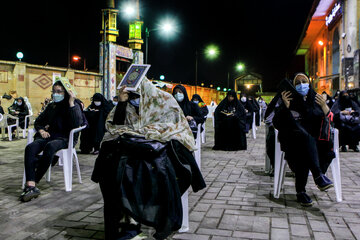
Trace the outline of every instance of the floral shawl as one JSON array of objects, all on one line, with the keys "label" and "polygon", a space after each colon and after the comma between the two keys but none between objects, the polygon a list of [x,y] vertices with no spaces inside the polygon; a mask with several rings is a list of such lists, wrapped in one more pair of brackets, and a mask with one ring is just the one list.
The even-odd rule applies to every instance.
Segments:
[{"label": "floral shawl", "polygon": [[177,140],[181,143],[188,149],[193,152],[196,149],[195,142],[192,132],[182,110],[172,95],[155,87],[149,80],[146,79],[142,81],[140,88],[140,98],[139,115],[137,114],[135,109],[131,104],[127,104],[126,111],[125,125],[115,125],[111,124],[115,113],[115,106],[109,114],[106,123],[106,128],[108,131],[105,135],[103,141],[111,140],[116,138],[120,135],[126,134],[145,137],[147,139],[156,140],[162,142],[166,142],[172,140]]}]

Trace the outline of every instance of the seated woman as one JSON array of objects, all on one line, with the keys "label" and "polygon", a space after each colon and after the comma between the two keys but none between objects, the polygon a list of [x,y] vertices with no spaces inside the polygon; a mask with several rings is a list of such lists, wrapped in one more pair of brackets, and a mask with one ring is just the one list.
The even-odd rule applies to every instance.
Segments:
[{"label": "seated woman", "polygon": [[[27,105],[22,97],[18,97],[20,98],[16,98],[15,101],[8,109],[9,114],[11,115],[19,118],[19,127],[23,129],[24,129],[25,125],[25,118],[28,114],[29,116],[29,110]],[[14,124],[16,120],[14,119],[8,119],[8,124]],[[14,130],[13,128],[12,131]]]},{"label": "seated woman", "polygon": [[330,109],[331,109],[334,103],[335,103],[335,99],[334,99],[325,92],[327,91],[323,91],[322,94],[321,94],[326,101],[326,103]]},{"label": "seated woman", "polygon": [[[20,197],[21,201],[26,202],[40,195],[40,191],[35,185],[39,182],[46,172],[53,160],[54,156],[58,150],[67,148],[69,139],[69,135],[71,130],[78,127],[83,124],[83,118],[80,104],[75,99],[73,92],[66,92],[65,89],[60,81],[56,81],[53,86],[52,89],[53,102],[49,104],[46,108],[36,119],[34,125],[35,129],[37,132],[34,137],[35,139],[32,143],[28,144],[25,149],[25,162],[26,184],[23,192]],[[77,137],[78,135],[74,135],[74,142],[76,145]],[[38,157],[39,152],[43,152],[42,156]]]},{"label": "seated woman", "polygon": [[89,106],[84,112],[89,125],[89,127],[85,129],[81,132],[80,143],[80,149],[82,154],[87,154],[91,152],[96,156],[99,152],[101,142],[106,130],[105,127],[105,122],[108,114],[111,110],[113,106],[105,99],[103,95],[99,93],[95,93],[92,98],[92,102]]},{"label": "seated woman", "polygon": [[334,114],[335,127],[339,129],[339,143],[343,152],[347,151],[346,145],[348,145],[351,150],[352,148],[355,152],[359,152],[358,146],[360,138],[360,107],[352,100],[351,100],[349,95],[347,91],[342,91],[339,95],[338,100],[334,104],[331,110]]},{"label": "seated woman", "polygon": [[253,106],[248,99],[245,93],[241,93],[240,97],[240,101],[242,105],[245,109],[246,115],[246,128],[245,132],[248,133],[248,131],[252,128],[253,116],[254,108]]},{"label": "seated woman", "polygon": [[168,93],[157,88],[145,78],[140,85],[140,94],[129,93],[122,87],[119,92],[119,101],[117,105],[108,116],[106,124],[107,131],[102,142],[99,155],[96,161],[92,177],[92,181],[99,182],[104,200],[105,239],[111,240],[116,239],[129,239],[139,234],[141,223],[156,228],[155,239],[164,239],[174,231],[178,230],[182,223],[182,211],[181,196],[191,184],[194,192],[198,191],[205,187],[205,183],[191,151],[195,150],[195,141],[183,112],[173,97]]},{"label": "seated woman", "polygon": [[297,194],[297,199],[300,204],[304,206],[310,206],[313,204],[311,199],[306,193],[306,187],[309,171],[310,170],[318,188],[323,191],[333,186],[332,182],[324,175],[334,156],[334,152],[331,150],[333,145],[328,136],[321,135],[322,128],[329,125],[331,120],[332,114],[327,106],[324,98],[309,87],[309,79],[304,73],[297,73],[293,81],[293,84],[297,90],[281,92],[281,102],[279,106],[275,108],[275,114],[273,120],[273,125],[279,132],[278,136],[281,146],[281,150],[285,152],[285,156],[290,168],[295,174],[295,186]]},{"label": "seated woman", "polygon": [[178,85],[174,87],[173,92],[172,94],[180,106],[187,120],[195,138],[196,138],[197,129],[197,125],[203,123],[204,121],[204,117],[203,117],[197,104],[194,103],[189,100],[187,92],[185,87],[181,85]]},{"label": "seated woman", "polygon": [[260,107],[258,103],[253,96],[249,96],[248,99],[249,102],[252,106],[254,110],[255,114],[255,122],[256,126],[260,126]]},{"label": "seated woman", "polygon": [[206,105],[200,96],[201,95],[196,94],[195,93],[192,97],[191,101],[196,104],[197,104],[200,110],[200,111],[202,117],[203,115],[204,121],[206,121],[207,116],[209,112],[209,111]]},{"label": "seated woman", "polygon": [[215,111],[215,145],[212,150],[221,150],[228,151],[247,150],[247,145],[245,131],[246,114],[244,107],[240,103],[237,98],[235,91],[231,91],[227,93],[227,97],[219,104]]}]

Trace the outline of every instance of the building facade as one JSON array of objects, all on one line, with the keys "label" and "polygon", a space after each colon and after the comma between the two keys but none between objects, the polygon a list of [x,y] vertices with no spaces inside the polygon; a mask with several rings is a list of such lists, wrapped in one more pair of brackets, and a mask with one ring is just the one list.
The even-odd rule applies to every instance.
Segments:
[{"label": "building facade", "polygon": [[296,55],[304,55],[305,61],[305,71],[311,79],[312,85],[319,93],[325,91],[330,94],[339,89],[341,90],[346,89],[359,88],[359,29],[360,7],[360,0],[315,0],[309,17],[304,29]]}]

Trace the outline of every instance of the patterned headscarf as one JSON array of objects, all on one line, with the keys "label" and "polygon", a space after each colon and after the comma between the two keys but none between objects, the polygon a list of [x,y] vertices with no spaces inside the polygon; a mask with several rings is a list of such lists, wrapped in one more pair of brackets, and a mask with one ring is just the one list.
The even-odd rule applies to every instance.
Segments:
[{"label": "patterned headscarf", "polygon": [[116,107],[109,114],[106,123],[106,128],[108,131],[105,135],[103,141],[114,139],[121,135],[126,134],[145,137],[147,139],[156,140],[162,142],[166,142],[172,140],[177,140],[181,143],[188,149],[193,152],[196,148],[194,138],[188,123],[179,105],[172,95],[155,87],[149,80],[146,79],[142,81],[140,88],[140,99],[139,114],[136,113],[135,107],[130,104],[127,104],[126,111],[125,125],[113,125],[109,122],[113,120]]}]

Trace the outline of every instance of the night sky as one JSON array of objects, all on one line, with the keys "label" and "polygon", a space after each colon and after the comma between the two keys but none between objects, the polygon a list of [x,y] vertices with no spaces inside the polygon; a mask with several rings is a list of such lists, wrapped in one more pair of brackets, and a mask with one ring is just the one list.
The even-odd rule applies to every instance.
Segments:
[{"label": "night sky", "polygon": [[[140,14],[145,26],[152,29],[164,18],[175,18],[178,24],[176,36],[170,39],[166,38],[157,31],[150,32],[149,45],[149,62],[152,66],[148,74],[149,78],[158,79],[161,74],[165,75],[167,81],[195,84],[195,52],[198,51],[198,84],[203,83],[208,87],[211,83],[216,86],[227,87],[227,76],[230,72],[230,79],[234,79],[238,74],[234,69],[237,62],[243,62],[247,70],[263,75],[263,87],[265,91],[275,91],[276,84],[283,78],[294,56],[294,52],[310,10],[313,0],[245,1],[241,0],[209,1],[140,0]],[[71,55],[77,54],[85,58],[88,70],[96,70],[98,66],[101,19],[101,10],[103,6],[103,2],[99,0],[52,0],[22,1],[1,2],[0,26],[1,32],[0,59],[16,61],[16,51],[21,51],[25,54],[23,61],[30,63],[66,67],[68,63],[68,45],[69,41]],[[127,46],[128,32],[128,21],[122,16],[118,16],[118,27],[120,34],[118,38],[118,44]],[[208,60],[203,53],[205,47],[210,44],[216,44],[220,50],[220,56],[215,60]],[[121,8],[123,1],[115,0],[116,7]]]}]

